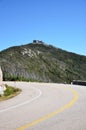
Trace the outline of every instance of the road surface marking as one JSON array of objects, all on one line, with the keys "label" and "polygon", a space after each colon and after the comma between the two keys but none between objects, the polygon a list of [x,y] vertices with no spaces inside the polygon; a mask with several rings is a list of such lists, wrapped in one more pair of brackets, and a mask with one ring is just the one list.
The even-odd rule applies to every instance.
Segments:
[{"label": "road surface marking", "polygon": [[25,130],[25,129],[35,125],[50,118],[54,116],[59,113],[60,113],[66,109],[70,107],[77,101],[79,96],[78,93],[78,92],[71,88],[67,88],[74,96],[72,100],[67,104],[57,110],[53,112],[38,119],[32,122],[20,127],[21,128],[17,128],[17,130]]},{"label": "road surface marking", "polygon": [[17,108],[19,107],[27,104],[30,103],[38,98],[42,95],[42,92],[40,91],[41,90],[33,87],[33,89],[34,89],[40,93],[35,97],[30,100],[24,102],[20,104],[9,107],[5,109],[0,110],[0,113],[7,111],[12,109]]}]

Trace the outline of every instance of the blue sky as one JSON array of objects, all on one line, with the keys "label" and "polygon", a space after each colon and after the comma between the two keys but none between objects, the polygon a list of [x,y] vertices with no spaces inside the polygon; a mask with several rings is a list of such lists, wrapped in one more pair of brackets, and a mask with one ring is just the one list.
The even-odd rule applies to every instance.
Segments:
[{"label": "blue sky", "polygon": [[0,0],[0,51],[9,47],[19,45],[26,44],[30,42],[35,39],[41,40],[47,43],[71,52],[74,52],[82,55],[86,55],[86,0]]}]

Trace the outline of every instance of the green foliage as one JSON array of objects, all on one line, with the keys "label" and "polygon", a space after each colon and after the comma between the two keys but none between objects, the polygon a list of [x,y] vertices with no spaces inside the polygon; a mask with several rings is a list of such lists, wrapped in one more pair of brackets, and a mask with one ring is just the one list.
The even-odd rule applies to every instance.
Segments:
[{"label": "green foliage", "polygon": [[4,92],[4,96],[8,96],[15,93],[19,91],[19,90],[20,89],[9,86],[6,85],[6,90]]},{"label": "green foliage", "polygon": [[50,45],[47,45],[41,42],[41,44],[29,44],[17,47],[15,47],[9,48],[1,52],[0,53],[0,64],[3,70],[3,77],[6,82],[8,80],[13,81],[40,81],[47,82],[65,82],[69,83],[74,79],[86,80],[86,56],[83,56],[68,52],[54,47]]}]

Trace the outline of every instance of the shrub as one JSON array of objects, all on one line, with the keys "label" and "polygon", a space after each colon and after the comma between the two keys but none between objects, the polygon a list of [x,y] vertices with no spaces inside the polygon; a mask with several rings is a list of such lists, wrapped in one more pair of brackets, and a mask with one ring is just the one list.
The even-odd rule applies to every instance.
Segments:
[{"label": "shrub", "polygon": [[6,86],[6,90],[4,92],[4,96],[8,96],[17,92],[18,91],[20,90],[17,88],[12,87],[10,86]]}]

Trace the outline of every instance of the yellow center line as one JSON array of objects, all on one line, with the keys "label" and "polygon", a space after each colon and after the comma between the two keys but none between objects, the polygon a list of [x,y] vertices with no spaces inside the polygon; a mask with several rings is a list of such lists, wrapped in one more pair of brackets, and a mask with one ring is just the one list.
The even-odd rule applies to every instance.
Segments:
[{"label": "yellow center line", "polygon": [[54,116],[59,113],[60,113],[66,109],[70,107],[77,101],[79,96],[78,93],[78,92],[71,88],[67,88],[74,96],[72,100],[67,104],[57,110],[53,112],[38,119],[32,122],[20,127],[21,128],[16,129],[19,130],[25,130],[25,129],[37,124],[50,118]]}]

